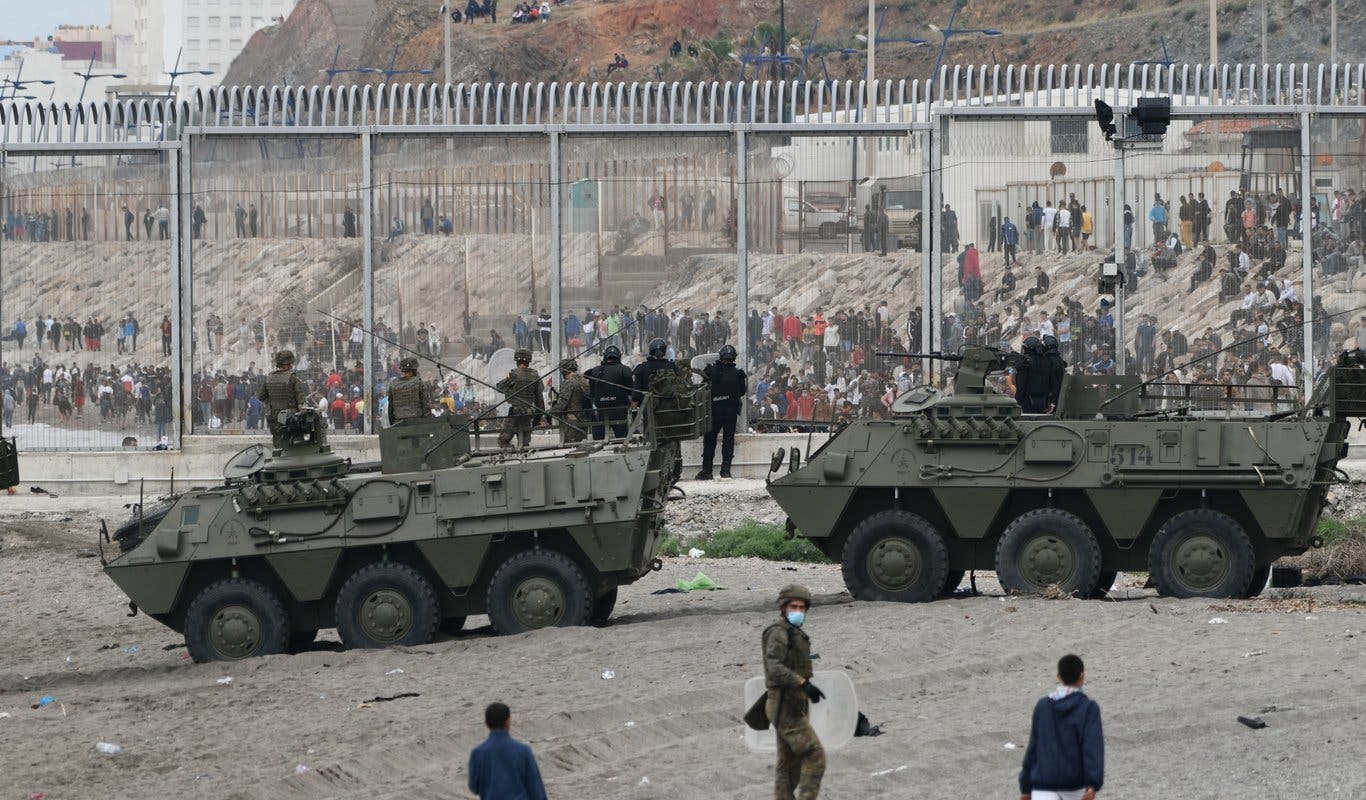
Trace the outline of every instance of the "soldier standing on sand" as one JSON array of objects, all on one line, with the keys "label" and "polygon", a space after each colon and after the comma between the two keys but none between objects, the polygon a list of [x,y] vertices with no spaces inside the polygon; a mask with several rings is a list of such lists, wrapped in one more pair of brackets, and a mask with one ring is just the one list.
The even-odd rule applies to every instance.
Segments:
[{"label": "soldier standing on sand", "polygon": [[516,366],[507,377],[498,383],[496,388],[507,396],[510,408],[504,419],[498,439],[500,448],[510,448],[514,435],[519,437],[521,447],[529,447],[532,430],[538,418],[545,410],[544,400],[540,376],[529,368],[532,356],[529,349],[521,348],[514,353]]},{"label": "soldier standing on sand", "polygon": [[[274,360],[277,369],[269,374],[258,393],[258,399],[267,405],[267,424],[272,436],[273,443],[277,448],[288,444],[283,434],[282,412],[295,412],[309,408],[302,380],[293,372],[295,357],[292,351],[284,350],[276,353]],[[323,444],[325,437],[320,418],[315,421],[314,440],[316,444]]]},{"label": "soldier standing on sand", "polygon": [[433,401],[431,389],[419,376],[417,358],[405,357],[399,361],[402,377],[393,381],[389,387],[388,417],[391,425],[407,419],[419,419],[430,416]]},{"label": "soldier standing on sand", "polygon": [[766,628],[762,637],[765,680],[767,691],[766,712],[777,737],[777,762],[775,772],[775,800],[816,800],[826,767],[825,752],[809,720],[809,704],[823,701],[824,693],[809,681],[813,673],[809,636],[801,629],[812,598],[808,588],[790,583],[780,591],[778,598],[782,619]]},{"label": "soldier standing on sand", "polygon": [[564,423],[562,430],[562,440],[564,444],[576,443],[586,438],[585,429],[587,422],[584,410],[591,407],[588,382],[579,372],[577,361],[573,359],[563,359],[559,366],[562,379],[556,398],[550,410]]}]

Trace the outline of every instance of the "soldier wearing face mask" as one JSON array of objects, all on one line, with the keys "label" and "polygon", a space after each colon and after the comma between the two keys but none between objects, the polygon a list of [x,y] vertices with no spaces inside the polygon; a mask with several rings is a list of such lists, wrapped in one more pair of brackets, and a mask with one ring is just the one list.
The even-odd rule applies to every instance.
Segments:
[{"label": "soldier wearing face mask", "polygon": [[810,681],[813,673],[810,639],[802,629],[811,601],[809,588],[790,583],[780,591],[778,600],[782,618],[766,628],[763,634],[763,652],[767,693],[766,712],[777,737],[777,763],[775,773],[775,797],[779,800],[816,800],[826,766],[824,750],[810,722],[810,704],[824,700],[824,693]]}]

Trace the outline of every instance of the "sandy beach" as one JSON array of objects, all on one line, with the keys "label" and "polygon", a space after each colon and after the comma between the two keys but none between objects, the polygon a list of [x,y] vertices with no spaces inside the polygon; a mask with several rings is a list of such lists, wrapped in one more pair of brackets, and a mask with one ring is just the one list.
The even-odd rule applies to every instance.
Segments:
[{"label": "sandy beach", "polygon": [[[1102,706],[1107,742],[1106,796],[1118,798],[1366,797],[1364,728],[1366,592],[1354,586],[1294,590],[1290,598],[1227,602],[1162,600],[1130,579],[1112,602],[1003,598],[989,575],[977,578],[983,595],[912,606],[851,601],[836,567],[718,559],[669,559],[665,569],[624,590],[611,624],[603,628],[559,629],[495,638],[479,617],[461,637],[403,650],[338,652],[334,632],[326,631],[313,651],[230,664],[192,665],[178,636],[144,616],[126,617],[126,602],[93,558],[97,517],[126,515],[117,498],[0,497],[0,798],[94,798],[467,798],[465,765],[469,750],[483,738],[482,707],[494,699],[511,704],[515,735],[532,743],[553,798],[762,798],[771,796],[772,761],[742,746],[741,684],[761,671],[758,642],[778,587],[793,580],[809,584],[818,597],[808,625],[820,669],[845,669],[854,681],[863,711],[884,733],[830,753],[823,799],[1013,797],[1033,702],[1051,687],[1057,656],[1076,651],[1088,662],[1087,692]],[[727,590],[700,594],[651,594],[701,570]],[[1237,716],[1260,716],[1269,727],[1251,731]],[[97,753],[96,742],[117,743],[118,755]],[[403,693],[419,694],[382,703],[372,699]]]}]

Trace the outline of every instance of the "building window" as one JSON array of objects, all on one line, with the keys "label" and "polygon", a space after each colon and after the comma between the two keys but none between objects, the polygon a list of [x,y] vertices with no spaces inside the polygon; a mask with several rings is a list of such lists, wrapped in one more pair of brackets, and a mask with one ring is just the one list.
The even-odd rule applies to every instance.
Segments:
[{"label": "building window", "polygon": [[208,26],[213,27],[217,27],[221,25],[221,17],[215,16],[209,16],[207,19]]},{"label": "building window", "polygon": [[200,24],[200,18],[197,16],[190,16],[186,18],[186,23],[188,28],[198,28]]},{"label": "building window", "polygon": [[211,71],[216,72],[221,71],[221,64],[218,62],[209,62],[208,67]]},{"label": "building window", "polygon": [[251,28],[256,29],[262,27],[264,24],[264,18],[259,16],[252,16],[251,19]]},{"label": "building window", "polygon": [[241,50],[243,45],[241,39],[231,39],[229,46],[231,52],[235,54]]},{"label": "building window", "polygon": [[242,18],[239,16],[233,16],[229,18],[229,28],[234,29],[240,29],[242,26]]},{"label": "building window", "polygon": [[1050,120],[1050,134],[1051,152],[1055,154],[1065,154],[1088,153],[1088,119]]},{"label": "building window", "polygon": [[196,39],[189,39],[186,43],[186,49],[192,52],[197,52],[199,49],[201,44],[200,40]]},{"label": "building window", "polygon": [[209,39],[207,42],[207,49],[213,51],[218,51],[222,49],[222,41],[219,39]]}]

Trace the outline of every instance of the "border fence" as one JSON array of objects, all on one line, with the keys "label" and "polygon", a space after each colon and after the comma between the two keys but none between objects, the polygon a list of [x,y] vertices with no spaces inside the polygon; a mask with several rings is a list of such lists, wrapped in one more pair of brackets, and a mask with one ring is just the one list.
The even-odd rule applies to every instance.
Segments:
[{"label": "border fence", "polygon": [[[532,348],[544,372],[564,356],[582,355],[586,368],[609,340],[637,359],[650,338],[665,337],[681,359],[733,342],[764,392],[747,410],[775,427],[872,412],[909,382],[943,380],[928,358],[874,362],[874,351],[946,352],[971,343],[1010,347],[1031,334],[1055,334],[1075,369],[1159,374],[1195,357],[1211,361],[1171,378],[1174,385],[1267,382],[1306,390],[1332,349],[1366,332],[1356,288],[1366,224],[1366,64],[945,66],[933,81],[501,84],[219,88],[175,98],[68,104],[0,102],[0,379],[7,427],[28,451],[178,447],[186,434],[259,434],[266,428],[253,392],[275,349],[296,349],[312,395],[335,428],[367,433],[383,423],[384,391],[405,349],[439,361],[423,367],[460,409],[488,404],[508,347]],[[1136,131],[1128,113],[1140,97],[1171,97],[1171,121],[1165,138],[1116,150],[1093,123],[1097,99],[1114,107],[1121,137]],[[1098,286],[1099,263],[1121,245],[1121,286]]]}]

